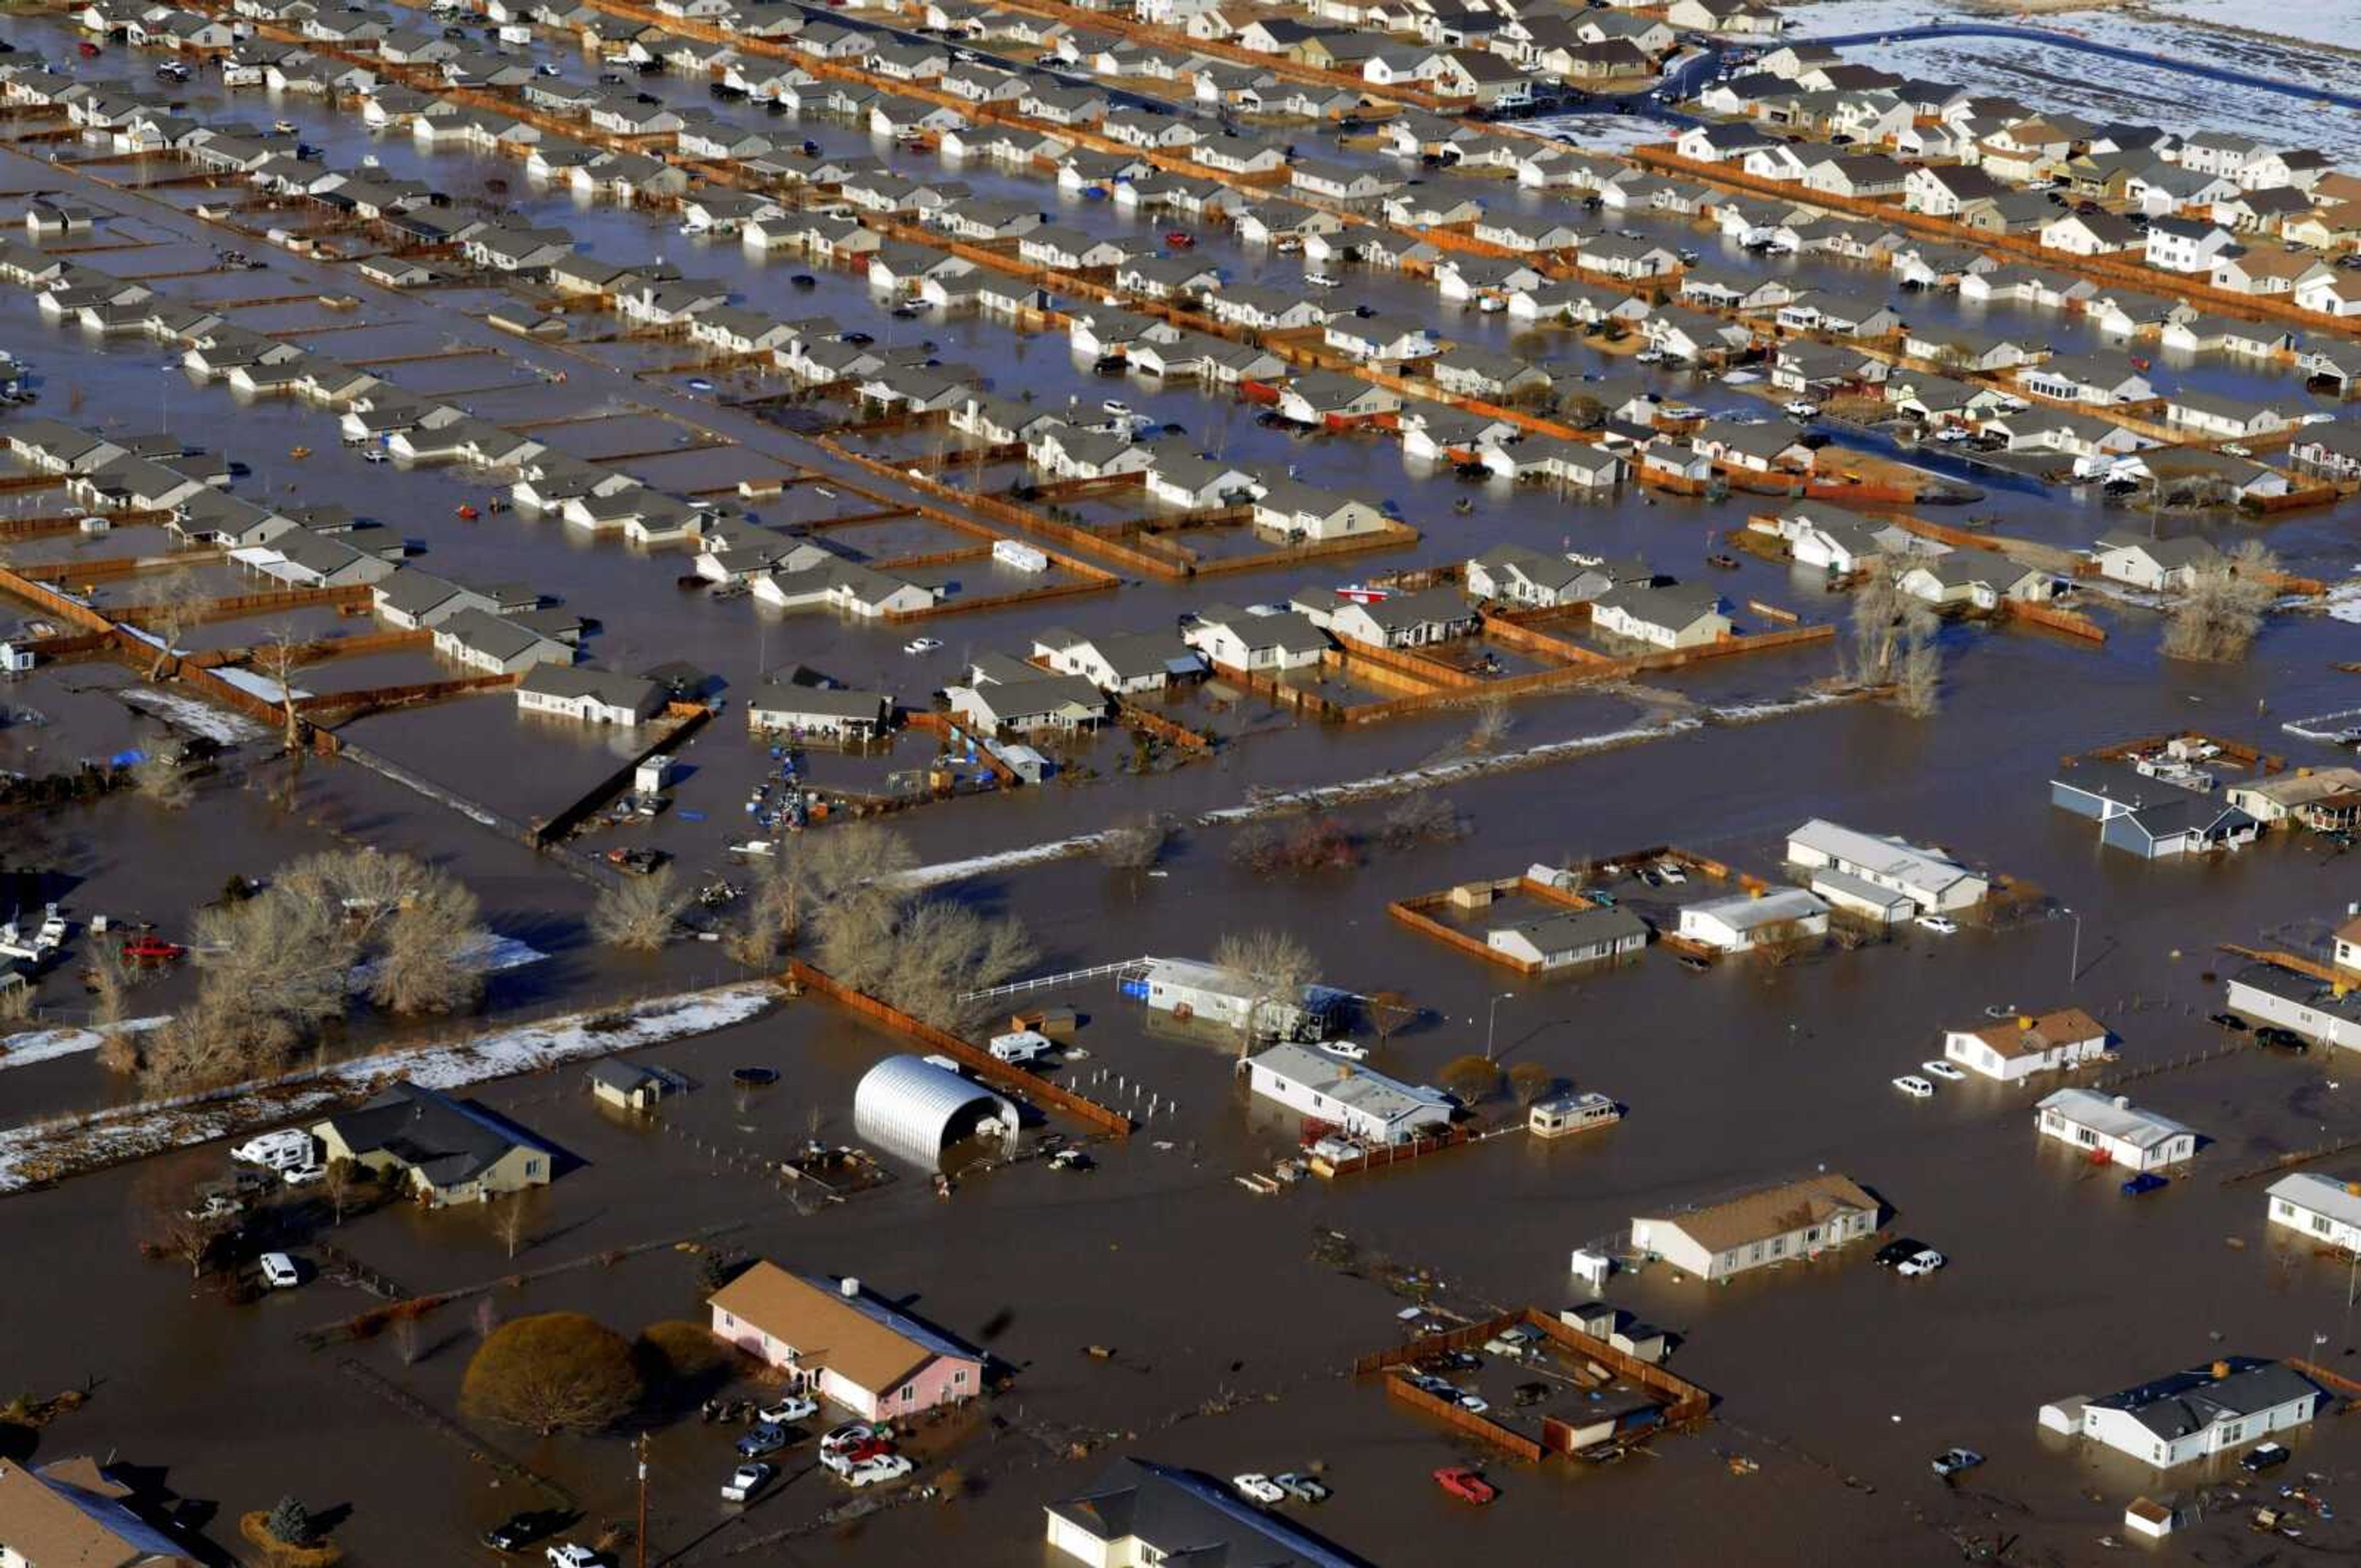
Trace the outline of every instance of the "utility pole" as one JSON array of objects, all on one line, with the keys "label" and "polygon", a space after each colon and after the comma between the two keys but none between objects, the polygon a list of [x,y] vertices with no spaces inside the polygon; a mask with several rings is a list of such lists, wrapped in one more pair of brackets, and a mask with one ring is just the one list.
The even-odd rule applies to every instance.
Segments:
[{"label": "utility pole", "polygon": [[649,1469],[647,1458],[648,1436],[643,1431],[638,1438],[636,1445],[638,1496],[637,1522],[635,1535],[638,1568],[647,1568],[647,1543],[648,1527],[647,1487]]}]

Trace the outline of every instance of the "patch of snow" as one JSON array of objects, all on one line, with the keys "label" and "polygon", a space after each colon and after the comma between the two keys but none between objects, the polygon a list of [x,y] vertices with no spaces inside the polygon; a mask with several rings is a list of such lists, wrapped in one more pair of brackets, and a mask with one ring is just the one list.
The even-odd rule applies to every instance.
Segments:
[{"label": "patch of snow", "polygon": [[[549,956],[521,939],[481,930],[460,946],[455,959],[462,969],[482,975],[500,973],[544,960]],[[379,966],[374,959],[356,966],[351,979],[354,991],[366,990],[375,980]]]},{"label": "patch of snow", "polygon": [[2333,742],[2344,729],[2361,726],[2361,707],[2312,716],[2282,723],[2283,731],[2309,740]]},{"label": "patch of snow", "polygon": [[2237,28],[2349,49],[2361,45],[2361,0],[2302,0],[2297,5],[2285,0],[2145,0],[2146,9],[2199,24]]},{"label": "patch of snow", "polygon": [[1582,150],[1604,154],[1620,154],[1639,146],[1666,144],[1671,137],[1665,126],[1642,115],[1569,114],[1529,118],[1516,122],[1519,128],[1577,146]]},{"label": "patch of snow", "polygon": [[[429,1088],[448,1090],[710,1032],[757,1017],[781,994],[769,982],[752,982],[642,1002],[624,1009],[588,1013],[495,1032],[467,1042],[358,1058],[327,1069],[240,1085],[177,1100],[0,1130],[0,1193],[293,1120],[363,1095],[385,1080],[403,1078]],[[592,1029],[593,1022],[617,1025]]]},{"label": "patch of snow", "polygon": [[[276,705],[284,701],[282,693],[289,689],[281,683],[256,672],[233,665],[223,665],[211,672],[225,683],[246,692],[260,700]],[[299,701],[312,694],[302,688],[291,688],[295,696]]]},{"label": "patch of snow", "polygon": [[2361,577],[2331,587],[2323,601],[2328,614],[2334,619],[2350,623],[2361,624]]},{"label": "patch of snow", "polygon": [[145,687],[123,689],[117,696],[128,706],[185,731],[227,745],[259,738],[264,733],[260,727],[240,716],[214,707],[184,694]]},{"label": "patch of snow", "polygon": [[108,1036],[146,1033],[169,1023],[169,1016],[156,1016],[88,1027],[65,1027],[23,1032],[0,1038],[0,1071],[98,1050]]}]

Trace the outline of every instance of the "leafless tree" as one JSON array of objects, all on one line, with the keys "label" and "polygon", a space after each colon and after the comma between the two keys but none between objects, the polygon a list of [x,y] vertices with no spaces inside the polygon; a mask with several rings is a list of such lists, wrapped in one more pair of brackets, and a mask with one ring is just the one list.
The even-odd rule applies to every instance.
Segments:
[{"label": "leafless tree", "polygon": [[1873,566],[1852,595],[1851,620],[1860,680],[1868,685],[1883,685],[1892,677],[1905,600],[1891,572]]},{"label": "leafless tree", "polygon": [[139,1244],[143,1252],[188,1265],[192,1280],[201,1279],[215,1266],[228,1228],[223,1220],[202,1213],[196,1167],[191,1160],[180,1159],[159,1163],[142,1174],[137,1189],[135,1202]]},{"label": "leafless tree", "polygon": [[1370,1028],[1377,1036],[1381,1048],[1388,1045],[1394,1035],[1419,1016],[1421,1011],[1403,992],[1385,989],[1364,998],[1363,1012]]},{"label": "leafless tree", "polygon": [[193,787],[189,775],[179,762],[161,754],[152,754],[143,758],[131,769],[133,787],[141,798],[165,811],[177,812],[185,808],[192,798]]},{"label": "leafless tree", "polygon": [[1107,830],[1100,837],[1098,857],[1108,869],[1135,875],[1154,868],[1176,831],[1169,817],[1153,813],[1130,823]]},{"label": "leafless tree", "polygon": [[1801,920],[1790,918],[1769,922],[1756,927],[1752,935],[1751,949],[1762,961],[1773,967],[1783,967],[1791,963],[1812,945],[1813,938]]},{"label": "leafless tree", "polygon": [[1239,1030],[1241,1057],[1249,1053],[1257,1038],[1267,1032],[1267,1015],[1299,1005],[1304,990],[1317,974],[1316,963],[1309,948],[1290,932],[1266,927],[1224,935],[1213,948],[1212,962],[1246,988],[1249,1003]]},{"label": "leafless tree", "polygon": [[1509,1069],[1508,1076],[1510,1089],[1520,1107],[1528,1107],[1556,1089],[1560,1080],[1549,1069],[1536,1062],[1526,1061],[1517,1063]]},{"label": "leafless tree", "polygon": [[0,988],[0,1024],[16,1024],[30,1018],[34,1011],[34,990],[30,984],[20,980],[17,983]]},{"label": "leafless tree", "polygon": [[208,598],[195,578],[177,572],[160,582],[142,618],[146,628],[158,641],[147,677],[151,683],[162,680],[177,656],[180,641],[198,620]]},{"label": "leafless tree", "polygon": [[294,681],[309,662],[307,643],[292,627],[284,624],[272,628],[252,650],[248,658],[252,667],[277,685],[282,716],[282,742],[291,753],[300,753],[302,738],[302,727]]},{"label": "leafless tree", "polygon": [[390,1337],[401,1363],[405,1366],[413,1365],[419,1358],[421,1350],[421,1332],[418,1318],[413,1314],[403,1312],[396,1316],[390,1327]]},{"label": "leafless tree", "polygon": [[526,1195],[521,1191],[510,1195],[497,1209],[494,1219],[496,1233],[504,1245],[508,1258],[514,1259],[529,1239],[528,1223],[529,1213]]},{"label": "leafless tree", "polygon": [[992,917],[955,901],[939,898],[907,900],[873,883],[840,894],[817,912],[818,951],[821,965],[838,980],[936,1026],[958,1033],[973,1025],[984,1014],[977,1002],[961,1000],[962,994],[1000,983],[1031,964],[1038,955],[1025,927],[1012,916]]},{"label": "leafless tree", "polygon": [[1475,723],[1463,743],[1465,751],[1472,754],[1487,754],[1497,750],[1514,728],[1514,721],[1505,699],[1495,698],[1485,703],[1479,710]]},{"label": "leafless tree", "polygon": [[629,950],[653,951],[661,949],[673,936],[677,917],[687,903],[671,867],[664,867],[647,876],[627,877],[606,889],[594,903],[589,917],[591,932],[602,944]]},{"label": "leafless tree", "polygon": [[2194,571],[2191,585],[2170,607],[2162,649],[2169,657],[2189,661],[2235,663],[2246,658],[2279,589],[2280,567],[2277,557],[2257,541],[2246,541],[2228,556],[2200,565]]},{"label": "leafless tree", "polygon": [[1464,1103],[1471,1106],[1498,1091],[1503,1075],[1498,1063],[1486,1056],[1472,1053],[1455,1058],[1444,1066],[1438,1076],[1438,1081]]},{"label": "leafless tree", "polygon": [[331,1159],[325,1166],[322,1179],[322,1191],[331,1207],[333,1223],[341,1225],[357,1173],[356,1162],[346,1158]]},{"label": "leafless tree", "polygon": [[1379,838],[1387,847],[1399,850],[1429,843],[1449,842],[1463,837],[1468,829],[1466,820],[1448,798],[1422,792],[1402,797],[1387,812],[1379,829]]},{"label": "leafless tree", "polygon": [[1939,623],[1936,617],[1923,607],[1916,607],[1905,620],[1906,648],[1894,672],[1894,705],[1913,718],[1930,718],[1940,709],[1942,655],[1938,641]]},{"label": "leafless tree", "polygon": [[501,1321],[498,1303],[488,1294],[478,1298],[472,1315],[472,1327],[478,1340],[488,1339],[498,1328]]},{"label": "leafless tree", "polygon": [[404,856],[366,850],[311,855],[289,864],[268,888],[251,898],[205,906],[192,922],[203,970],[199,996],[154,1036],[150,1069],[181,1086],[225,1082],[274,1068],[353,1004],[357,972],[369,975],[368,992],[379,1005],[401,1011],[440,1010],[471,1002],[480,982],[466,957],[482,937],[472,895],[447,874]]},{"label": "leafless tree", "polygon": [[104,1030],[121,1022],[126,1014],[129,993],[147,978],[146,972],[123,956],[120,945],[93,938],[90,960],[85,970],[85,981],[92,996],[93,1021]]}]

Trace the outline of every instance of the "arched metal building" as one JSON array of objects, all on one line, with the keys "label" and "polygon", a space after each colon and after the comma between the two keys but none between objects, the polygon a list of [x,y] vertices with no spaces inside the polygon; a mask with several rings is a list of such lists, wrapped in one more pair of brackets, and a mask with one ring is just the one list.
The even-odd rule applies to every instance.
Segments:
[{"label": "arched metal building", "polygon": [[1016,1105],[975,1081],[916,1056],[899,1055],[882,1060],[859,1081],[853,1100],[857,1135],[883,1151],[934,1170],[946,1146],[973,1134],[980,1122],[996,1118],[1010,1137],[1019,1124]]}]

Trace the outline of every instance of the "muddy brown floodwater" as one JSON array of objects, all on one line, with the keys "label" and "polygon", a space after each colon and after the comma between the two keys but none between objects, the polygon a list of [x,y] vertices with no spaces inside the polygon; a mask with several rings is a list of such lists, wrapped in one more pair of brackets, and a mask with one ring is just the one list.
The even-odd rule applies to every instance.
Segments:
[{"label": "muddy brown floodwater", "polygon": [[[2192,863],[2134,861],[2047,802],[2056,760],[2103,742],[2193,726],[2320,766],[2346,759],[2280,722],[2361,707],[2355,626],[2304,610],[2275,617],[2242,665],[2165,663],[2153,613],[2102,600],[2104,644],[1956,624],[1945,630],[1942,711],[1920,721],[1872,703],[1784,709],[1835,663],[1825,644],[1511,706],[1500,752],[1638,729],[1631,743],[1451,784],[1467,836],[1401,850],[1378,846],[1382,800],[1337,810],[1370,844],[1357,868],[1279,880],[1240,871],[1215,814],[1262,794],[1378,778],[1469,754],[1466,711],[1351,729],[1299,724],[1250,702],[1174,711],[1228,738],[1209,761],[1133,775],[1123,739],[1102,739],[1065,783],[928,806],[895,821],[929,864],[1023,850],[1160,810],[1188,824],[1159,876],[1120,876],[1084,855],[962,877],[944,891],[1027,922],[1045,973],[1211,950],[1223,934],[1268,925],[1298,934],[1335,986],[1405,991],[1424,1011],[1373,1064],[1416,1081],[1485,1047],[1628,1107],[1619,1125],[1554,1144],[1505,1135],[1390,1171],[1254,1196],[1235,1180],[1291,1150],[1298,1128],[1245,1096],[1226,1043],[1154,1031],[1106,976],[1038,993],[1088,1015],[1065,1078],[1144,1118],[1081,1176],[1032,1161],[966,1173],[947,1202],[916,1168],[833,1202],[772,1173],[808,1138],[851,1144],[852,1085],[901,1042],[816,1000],[639,1055],[695,1085],[650,1123],[602,1112],[572,1066],[468,1091],[566,1152],[514,1256],[485,1214],[278,1204],[273,1234],[307,1257],[344,1252],[412,1295],[464,1294],[402,1335],[314,1346],[306,1334],[379,1303],[327,1279],[236,1306],[136,1250],[152,1165],[105,1170],[0,1201],[0,1391],[92,1393],[38,1436],[35,1458],[114,1452],[217,1511],[206,1535],[235,1552],[236,1515],[290,1494],[333,1516],[354,1568],[478,1562],[480,1530],[544,1494],[486,1460],[492,1447],[577,1496],[592,1523],[636,1506],[627,1442],[447,1431],[478,1315],[579,1309],[625,1331],[702,1312],[688,1239],[862,1280],[1005,1362],[1008,1389],[914,1442],[937,1497],[905,1489],[862,1518],[796,1447],[783,1485],[742,1511],[718,1501],[735,1429],[678,1421],[652,1436],[651,1563],[1045,1565],[1040,1509],[1126,1453],[1232,1474],[1321,1467],[1336,1496],[1301,1521],[1369,1563],[2088,1563],[2117,1556],[2125,1502],[2172,1489],[2206,1510],[2167,1551],[2208,1563],[2352,1556],[2361,1457],[2348,1417],[2323,1417],[2268,1485],[2215,1464],[2163,1476],[2037,1431],[2037,1408],[2230,1354],[2305,1355],[2361,1376],[2349,1268],[2265,1227],[2260,1165],[2361,1135],[2348,1062],[2242,1049],[2212,1026],[2228,942],[2311,950],[2361,891],[2361,861],[2308,835]],[[457,186],[500,172],[507,208],[620,263],[664,256],[760,309],[860,325],[1056,409],[1118,396],[1204,447],[1398,506],[1426,537],[1399,554],[1020,605],[928,622],[940,652],[904,654],[912,629],[796,615],[675,589],[687,560],[508,511],[461,520],[503,481],[456,468],[362,464],[320,409],[198,385],[153,345],[54,328],[21,290],[0,290],[0,343],[36,367],[46,414],[117,433],[158,428],[253,466],[236,493],[350,506],[430,570],[473,583],[523,582],[598,624],[586,647],[611,670],[684,660],[719,674],[729,707],[686,750],[670,813],[589,843],[645,842],[716,873],[773,759],[738,716],[762,674],[797,663],[920,707],[973,653],[1027,651],[1038,631],[1148,630],[1206,603],[1274,600],[1372,571],[1458,561],[1498,541],[1629,555],[1821,621],[1845,613],[1823,583],[1750,555],[1718,574],[1702,558],[1752,507],[1621,495],[1584,504],[1411,465],[1376,436],[1292,438],[1196,389],[1098,378],[1064,341],[969,316],[893,321],[851,275],[678,236],[653,214],[584,204],[467,153],[426,152],[317,100],[229,95],[203,79],[186,91],[195,116],[295,123],[329,162]],[[823,521],[869,506],[826,491],[843,466],[786,431],[688,387],[665,345],[521,343],[484,325],[495,290],[404,296],[278,253],[263,273],[199,273],[228,235],[194,216],[195,192],[104,184],[72,145],[0,151],[0,217],[34,189],[64,189],[106,213],[94,264],[159,286],[345,359],[403,357],[396,381],[688,491],[818,471],[757,512],[773,523]],[[1675,1367],[1717,1397],[1712,1419],[1605,1468],[1488,1460],[1348,1369],[1399,1339],[1403,1270],[1459,1312],[1576,1301],[1567,1255],[1648,1213],[1823,1168],[1862,1182],[1951,1266],[1905,1281],[1850,1252],[1709,1288],[1655,1266],[1612,1280],[1609,1299],[1678,1335]],[[431,858],[467,881],[491,926],[544,955],[493,980],[485,1025],[731,978],[714,945],[620,957],[588,938],[592,880],[352,762],[289,766],[256,726],[212,717],[231,747],[185,813],[129,798],[0,816],[0,860],[22,897],[180,928],[230,877],[364,841]],[[1389,919],[1389,899],[1664,842],[1773,875],[1785,830],[1813,815],[1946,847],[2080,914],[1695,974],[1660,950],[1594,973],[1518,979]],[[2120,1036],[2124,1091],[2205,1135],[2186,1173],[2143,1200],[2033,1135],[2033,1090],[1961,1081],[1917,1102],[1889,1085],[1993,1008],[2091,1009]],[[542,817],[618,766],[630,741],[520,717],[497,693],[354,720],[345,737],[500,814]],[[172,742],[193,720],[117,665],[63,661],[0,687],[0,769],[40,773]],[[1413,278],[1357,273],[1345,301],[1585,376],[1610,404],[1640,389],[1738,411],[1759,399],[1445,305]],[[2089,493],[1994,482],[1972,509],[2006,534],[2072,549],[2123,520]],[[2164,520],[2227,544],[2261,536],[2299,573],[2341,579],[2356,560],[2350,503],[2272,522]],[[133,1092],[75,1055],[0,1069],[0,1123],[96,1109]],[[1616,220],[1811,288],[1883,300],[1884,277],[1834,262],[1749,258],[1669,218]],[[958,174],[1093,235],[1170,227],[994,167]],[[2079,319],[1913,295],[1911,320],[2034,330],[2060,353],[2095,347]],[[2304,397],[2287,377],[2222,358],[2158,356],[2158,380],[2229,394]],[[297,684],[324,692],[431,678],[448,667],[408,649],[325,664]],[[2309,1475],[2337,1517],[2303,1519],[2301,1544],[2250,1534],[2247,1507]],[[158,550],[158,530],[13,543],[11,563],[46,565]],[[12,15],[9,40],[91,78],[141,69],[127,50],[80,62],[61,26]],[[899,517],[837,535],[873,558],[944,548],[941,528]],[[1292,283],[1300,269],[1205,227],[1199,251],[1236,280]],[[816,756],[816,777],[864,789],[929,754],[907,742],[888,757]],[[1442,1495],[1431,1470],[1484,1461],[1504,1496],[1481,1512]],[[837,152],[935,164],[839,125],[778,122]],[[1430,187],[1538,210],[1548,198],[1444,172]],[[264,630],[244,620],[193,630],[191,648],[237,647]],[[85,1005],[67,964],[39,999],[69,1022]],[[1958,1443],[1989,1463],[1947,1485],[1927,1461]],[[369,625],[313,609],[284,620],[302,637]],[[658,75],[643,85],[675,104],[708,104],[697,82]],[[182,1004],[192,975],[142,992],[140,1013]],[[956,564],[967,594],[1005,587],[983,563]],[[771,1088],[731,1087],[744,1065],[776,1069]],[[596,61],[538,48],[578,81]],[[354,312],[283,297],[353,292]],[[2361,1152],[2310,1168],[2361,1177]]]}]

